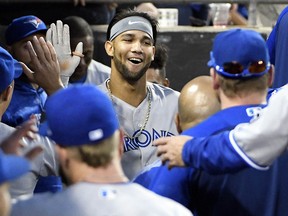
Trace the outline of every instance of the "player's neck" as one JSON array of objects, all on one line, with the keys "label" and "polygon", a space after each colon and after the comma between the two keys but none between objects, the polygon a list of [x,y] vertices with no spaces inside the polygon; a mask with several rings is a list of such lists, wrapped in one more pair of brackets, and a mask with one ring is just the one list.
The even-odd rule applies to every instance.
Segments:
[{"label": "player's neck", "polygon": [[253,104],[265,104],[267,103],[266,98],[266,94],[254,93],[249,93],[251,94],[247,95],[240,97],[240,96],[232,98],[229,98],[225,96],[220,96],[221,105],[221,109],[225,109],[230,107],[237,106]]},{"label": "player's neck", "polygon": [[125,175],[121,167],[120,163],[112,162],[111,163],[105,167],[91,168],[93,167],[86,167],[85,172],[82,172],[82,174],[78,176],[78,179],[75,179],[74,183],[79,182],[99,183],[103,184],[112,183],[118,183],[127,182],[129,181],[127,177]]},{"label": "player's neck", "polygon": [[110,79],[106,84],[106,86],[112,95],[118,98],[135,107],[136,107],[145,99],[147,92],[146,79],[145,75],[139,80],[136,82],[130,83],[132,82],[128,82],[122,78],[115,76],[114,77],[112,73]]}]

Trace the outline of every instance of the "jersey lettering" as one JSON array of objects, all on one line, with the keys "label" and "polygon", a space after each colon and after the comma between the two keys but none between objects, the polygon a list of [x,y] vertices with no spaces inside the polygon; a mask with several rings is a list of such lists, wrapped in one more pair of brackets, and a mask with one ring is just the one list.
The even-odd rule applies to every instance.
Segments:
[{"label": "jersey lettering", "polygon": [[260,117],[262,109],[261,107],[250,107],[252,108],[248,108],[247,107],[246,112],[249,117],[251,117],[251,118],[250,122],[254,121]]},{"label": "jersey lettering", "polygon": [[[130,137],[126,136],[124,136],[124,152],[129,152],[127,151],[135,150],[140,148],[144,148],[148,146],[155,140],[161,137],[170,136],[174,136],[174,134],[168,131],[162,130],[161,129],[160,133],[158,132],[154,129],[152,129],[152,134],[147,131],[148,130],[143,130],[139,136],[132,139]],[[138,130],[134,132],[133,136],[134,136],[139,133],[139,130]]]}]

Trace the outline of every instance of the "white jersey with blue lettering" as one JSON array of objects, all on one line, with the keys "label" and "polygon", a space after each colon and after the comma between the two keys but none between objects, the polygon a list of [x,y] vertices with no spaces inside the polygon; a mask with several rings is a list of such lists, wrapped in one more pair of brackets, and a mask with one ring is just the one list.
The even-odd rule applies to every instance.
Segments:
[{"label": "white jersey with blue lettering", "polygon": [[81,182],[68,187],[64,192],[36,194],[31,199],[25,200],[20,200],[13,205],[12,208],[11,216],[91,216],[162,216],[192,216],[191,212],[183,206],[174,201],[156,194],[135,183],[96,184],[96,183]]},{"label": "white jersey with blue lettering", "polygon": [[[178,112],[178,102],[179,92],[169,88],[148,82],[147,85],[148,92],[146,97],[138,107],[134,107],[122,100],[110,94],[107,88],[107,81],[99,86],[108,96],[112,98],[112,101],[117,113],[120,125],[124,131],[124,154],[122,158],[122,165],[125,173],[130,180],[134,178],[138,174],[147,166],[157,160],[156,147],[152,146],[152,141],[160,137],[171,136],[178,134],[174,120],[177,112]],[[141,128],[146,124],[145,128],[141,132]],[[149,114],[147,122],[146,119]],[[148,110],[150,105],[150,111]]]}]

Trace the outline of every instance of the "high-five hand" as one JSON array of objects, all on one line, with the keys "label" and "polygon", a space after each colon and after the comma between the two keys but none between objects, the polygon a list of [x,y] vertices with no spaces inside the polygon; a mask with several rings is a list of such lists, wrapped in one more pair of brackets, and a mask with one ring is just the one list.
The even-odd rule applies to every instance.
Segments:
[{"label": "high-five hand", "polygon": [[81,42],[78,43],[74,52],[71,52],[70,41],[70,37],[69,26],[66,24],[63,25],[62,21],[58,20],[57,19],[56,26],[53,22],[47,31],[46,36],[46,40],[51,42],[55,49],[57,54],[58,62],[59,60],[61,70],[60,75],[62,81],[65,87],[66,85],[67,87],[69,80],[70,76],[74,73],[75,69],[78,65],[81,57],[84,57],[82,53],[83,53],[83,43]]}]

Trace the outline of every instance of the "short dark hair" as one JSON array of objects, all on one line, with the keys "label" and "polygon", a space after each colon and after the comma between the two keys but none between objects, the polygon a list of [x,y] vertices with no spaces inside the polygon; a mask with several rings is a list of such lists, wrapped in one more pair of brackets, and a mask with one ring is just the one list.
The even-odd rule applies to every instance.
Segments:
[{"label": "short dark hair", "polygon": [[165,67],[168,59],[168,46],[162,43],[160,43],[156,45],[155,50],[154,60],[151,63],[150,68],[159,69],[161,69]]},{"label": "short dark hair", "polygon": [[148,20],[150,23],[152,27],[153,35],[153,42],[155,46],[156,42],[156,41],[158,29],[158,21],[150,16],[146,13],[144,12],[140,12],[135,10],[129,9],[125,9],[120,11],[113,17],[108,26],[106,39],[108,40],[110,39],[111,29],[116,23],[123,19],[127,17],[133,16],[137,16],[142,17]]},{"label": "short dark hair", "polygon": [[158,69],[159,71],[160,76],[162,76],[162,78],[166,78],[166,66],[168,58],[168,53],[169,49],[168,46],[162,43],[160,43],[156,45],[155,50],[154,60],[151,63],[149,67],[149,68]]}]

